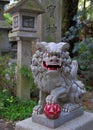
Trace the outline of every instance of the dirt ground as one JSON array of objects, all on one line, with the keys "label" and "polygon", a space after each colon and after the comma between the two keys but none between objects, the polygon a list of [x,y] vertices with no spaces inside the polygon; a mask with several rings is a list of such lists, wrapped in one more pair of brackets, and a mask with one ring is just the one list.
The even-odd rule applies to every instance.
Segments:
[{"label": "dirt ground", "polygon": [[15,130],[15,124],[13,122],[9,121],[9,122],[2,119],[0,119],[0,130]]},{"label": "dirt ground", "polygon": [[93,91],[91,92],[87,92],[84,98],[83,105],[85,109],[86,110],[90,112],[93,112]]}]

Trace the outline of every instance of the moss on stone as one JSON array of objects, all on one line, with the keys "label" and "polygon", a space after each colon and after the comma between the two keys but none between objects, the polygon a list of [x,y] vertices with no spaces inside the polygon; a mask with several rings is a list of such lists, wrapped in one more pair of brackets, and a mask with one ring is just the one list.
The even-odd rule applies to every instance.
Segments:
[{"label": "moss on stone", "polygon": [[23,4],[21,8],[28,9],[37,10],[41,10],[40,5],[39,7],[39,3],[38,5],[35,1],[30,1],[26,2],[24,5]]},{"label": "moss on stone", "polygon": [[6,11],[7,12],[12,13],[16,11],[17,10],[23,10],[21,11],[26,10],[24,11],[28,10],[31,11],[35,11],[39,13],[43,13],[44,11],[44,10],[40,3],[34,0],[20,0],[19,2],[15,4]]}]

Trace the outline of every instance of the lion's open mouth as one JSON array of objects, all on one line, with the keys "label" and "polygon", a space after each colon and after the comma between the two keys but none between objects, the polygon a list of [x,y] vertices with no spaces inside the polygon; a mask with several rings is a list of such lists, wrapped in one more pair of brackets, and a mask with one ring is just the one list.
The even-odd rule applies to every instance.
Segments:
[{"label": "lion's open mouth", "polygon": [[59,65],[46,65],[46,63],[47,62],[43,61],[43,67],[49,70],[57,70],[57,69],[62,67]]}]

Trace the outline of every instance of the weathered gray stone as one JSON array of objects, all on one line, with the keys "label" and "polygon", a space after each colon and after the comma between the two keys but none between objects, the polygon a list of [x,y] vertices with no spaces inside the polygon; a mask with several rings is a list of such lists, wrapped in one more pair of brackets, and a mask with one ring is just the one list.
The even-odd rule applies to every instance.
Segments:
[{"label": "weathered gray stone", "polygon": [[21,67],[25,66],[24,65],[28,67],[30,66],[31,56],[31,43],[32,43],[31,39],[29,40],[25,39],[27,40],[20,39],[22,40],[18,41],[18,45],[17,56],[17,63],[18,67],[17,82],[17,95],[19,98],[26,99],[24,100],[30,99],[30,94],[31,82],[27,77],[23,76],[20,72]]},{"label": "weathered gray stone", "polygon": [[[36,44],[37,50],[33,56],[32,59],[31,69],[34,77],[34,80],[40,90],[38,107],[36,105],[32,111],[38,114],[42,114],[46,103],[51,104],[53,104],[58,103],[59,105],[63,104],[63,111],[70,112],[81,107],[82,103],[82,99],[86,91],[84,87],[84,85],[81,81],[77,79],[77,75],[78,65],[77,61],[75,60],[72,61],[69,55],[68,48],[69,50],[69,44],[64,42],[54,43],[56,42],[48,42],[50,43],[44,42],[37,42],[37,46]],[[55,112],[54,111],[52,106],[51,111]],[[60,98],[60,103],[59,101]]]},{"label": "weathered gray stone", "polygon": [[38,21],[39,19],[39,24],[38,28],[39,26],[40,41],[45,41],[49,42],[53,41],[57,42],[61,41],[61,14],[62,10],[61,12],[62,6],[62,1],[60,0],[39,0],[41,3],[44,9],[45,9],[45,13],[41,15],[40,14]]},{"label": "weathered gray stone", "polygon": [[8,34],[9,30],[11,30],[11,27],[6,21],[3,14],[4,14],[4,7],[8,2],[9,4],[9,0],[0,0],[0,48],[1,52],[5,52],[9,51],[9,46],[10,48]]},{"label": "weathered gray stone", "polygon": [[0,27],[0,46],[1,52],[8,52],[9,50],[10,45],[9,44],[8,31],[9,30],[1,29]]},{"label": "weathered gray stone", "polygon": [[[66,123],[61,125],[60,127],[54,129],[57,130],[93,130],[93,114],[88,112],[84,112],[84,114],[82,116],[78,117],[73,120],[70,121]],[[15,130],[54,130],[51,128],[49,128],[45,126],[43,126],[39,124],[32,122],[32,118],[28,118],[28,119],[21,121],[17,123],[16,122],[16,126]]]},{"label": "weathered gray stone", "polygon": [[11,13],[13,18],[13,24],[12,34],[10,36],[10,40],[14,42],[15,40],[18,44],[17,49],[17,65],[18,69],[17,74],[18,72],[17,79],[17,95],[18,97],[26,100],[30,99],[30,91],[31,81],[27,76],[23,76],[20,72],[20,67],[21,69],[24,65],[25,66],[30,68],[32,53],[32,46],[33,42],[35,42],[38,38],[38,32],[37,34],[38,29],[38,25],[37,18],[38,14],[40,14],[44,12],[44,11],[41,5],[38,1],[28,0],[21,0],[11,6],[10,7],[6,12]]},{"label": "weathered gray stone", "polygon": [[59,117],[59,118],[53,120],[49,119],[43,114],[33,114],[32,117],[32,121],[36,123],[38,123],[42,125],[46,126],[50,128],[56,128],[68,121],[73,119],[83,114],[83,108],[80,108],[76,110],[69,113],[67,112],[61,112],[60,116]]}]

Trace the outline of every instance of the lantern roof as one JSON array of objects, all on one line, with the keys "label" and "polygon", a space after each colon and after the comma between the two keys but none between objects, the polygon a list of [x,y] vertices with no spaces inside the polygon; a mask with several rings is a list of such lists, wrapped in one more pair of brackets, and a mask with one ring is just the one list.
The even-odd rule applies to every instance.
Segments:
[{"label": "lantern roof", "polygon": [[16,12],[28,12],[33,13],[40,14],[44,13],[44,10],[42,6],[38,0],[19,0],[18,2],[9,7],[9,8],[5,11],[10,13],[13,14]]},{"label": "lantern roof", "polygon": [[5,2],[9,3],[11,1],[9,0],[0,0],[0,2]]},{"label": "lantern roof", "polygon": [[0,3],[5,3],[6,4],[10,2],[10,0],[0,0]]}]

